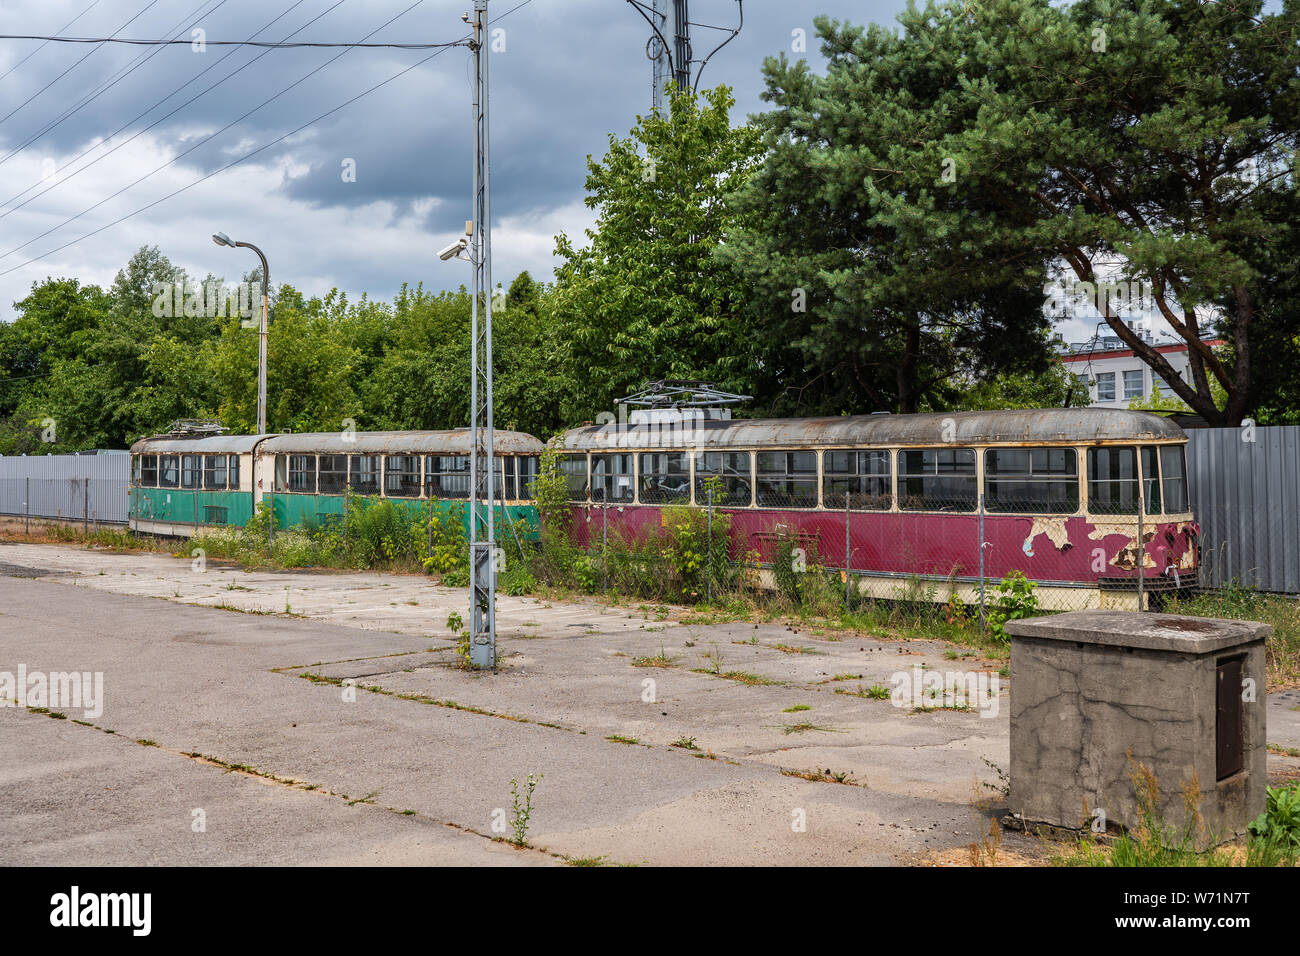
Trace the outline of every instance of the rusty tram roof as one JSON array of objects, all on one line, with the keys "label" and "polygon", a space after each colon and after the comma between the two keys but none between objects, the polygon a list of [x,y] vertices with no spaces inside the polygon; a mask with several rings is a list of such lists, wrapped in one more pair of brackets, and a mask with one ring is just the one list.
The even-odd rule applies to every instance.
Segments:
[{"label": "rusty tram roof", "polygon": [[1088,408],[976,411],[898,415],[886,414],[810,418],[709,420],[695,422],[675,432],[667,426],[610,423],[571,429],[564,434],[564,448],[576,451],[648,447],[826,447],[1014,444],[1046,442],[1076,443],[1174,441],[1186,438],[1178,424],[1153,413],[1118,409]]},{"label": "rusty tram roof", "polygon": [[[360,454],[383,455],[422,454],[467,455],[470,451],[469,428],[437,431],[392,431],[356,432],[347,439],[342,432],[225,436],[189,439],[164,436],[142,439],[131,446],[132,453],[238,453],[245,454],[254,451],[269,454]],[[539,455],[544,449],[543,443],[532,436],[519,432],[497,429],[494,433],[496,454]]]}]

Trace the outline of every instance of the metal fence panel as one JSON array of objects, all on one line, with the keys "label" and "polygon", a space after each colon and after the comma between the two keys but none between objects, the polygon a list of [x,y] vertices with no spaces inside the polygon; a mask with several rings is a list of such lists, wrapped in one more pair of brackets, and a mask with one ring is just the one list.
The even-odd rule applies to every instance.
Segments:
[{"label": "metal fence panel", "polygon": [[81,519],[89,523],[126,523],[128,519],[128,490],[130,455],[123,453],[95,455],[0,456],[0,514],[52,518]]},{"label": "metal fence panel", "polygon": [[1201,584],[1220,588],[1234,582],[1266,591],[1300,593],[1300,426],[1247,428],[1188,429],[1188,463],[1192,510],[1202,529]]}]

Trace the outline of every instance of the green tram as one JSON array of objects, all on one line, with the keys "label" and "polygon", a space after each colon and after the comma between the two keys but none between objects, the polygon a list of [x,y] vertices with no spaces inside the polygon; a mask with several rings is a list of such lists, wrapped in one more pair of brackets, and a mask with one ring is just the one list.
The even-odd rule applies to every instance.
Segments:
[{"label": "green tram", "polygon": [[[467,500],[470,488],[470,430],[343,432],[196,437],[163,436],[143,439],[132,445],[129,527],[136,532],[190,537],[197,529],[247,524],[265,499],[269,504],[277,529],[324,522],[343,514],[348,497],[375,496],[399,501],[414,511],[430,500],[448,510]],[[495,494],[511,523],[522,518],[534,529],[539,523],[532,490],[544,445],[529,434],[495,430]]]}]

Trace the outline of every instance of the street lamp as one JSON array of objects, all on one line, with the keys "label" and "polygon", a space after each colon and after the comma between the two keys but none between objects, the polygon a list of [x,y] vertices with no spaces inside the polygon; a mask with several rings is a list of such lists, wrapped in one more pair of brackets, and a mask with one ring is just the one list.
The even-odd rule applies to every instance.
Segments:
[{"label": "street lamp", "polygon": [[259,356],[258,379],[257,417],[256,434],[266,434],[268,309],[269,267],[266,257],[259,248],[250,243],[232,240],[225,234],[220,232],[212,235],[213,242],[220,246],[251,248],[259,257],[262,265],[262,310],[259,334]]}]

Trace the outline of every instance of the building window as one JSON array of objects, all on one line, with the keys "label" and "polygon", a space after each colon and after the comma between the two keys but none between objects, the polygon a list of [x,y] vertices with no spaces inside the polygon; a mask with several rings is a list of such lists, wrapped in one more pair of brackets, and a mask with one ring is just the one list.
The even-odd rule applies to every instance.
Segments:
[{"label": "building window", "polygon": [[1091,391],[1092,379],[1087,373],[1076,373],[1075,376],[1079,386],[1085,395],[1091,396]]},{"label": "building window", "polygon": [[898,495],[900,508],[904,510],[947,511],[971,511],[976,509],[976,458],[974,449],[944,448],[899,451]]},{"label": "building window", "polygon": [[865,451],[826,451],[823,456],[823,498],[826,508],[838,508],[843,506],[845,494],[849,494],[849,507],[855,510],[889,510],[892,505],[892,479],[891,452],[884,450]]},{"label": "building window", "polygon": [[559,457],[557,464],[558,473],[564,476],[569,501],[576,502],[585,502],[587,495],[587,461],[585,455],[568,455]]},{"label": "building window", "polygon": [[1165,513],[1174,514],[1187,512],[1189,508],[1185,456],[1185,451],[1182,445],[1160,446],[1160,459]]},{"label": "building window", "polygon": [[227,488],[227,466],[228,458],[224,455],[210,455],[204,457],[203,468],[203,487],[208,490],[221,490]]},{"label": "building window", "polygon": [[751,477],[750,454],[746,452],[727,453],[711,452],[701,452],[694,455],[695,483],[695,500],[698,505],[705,505],[709,499],[709,490],[712,489],[712,503],[716,505],[747,507],[751,502]]},{"label": "building window", "polygon": [[1096,374],[1096,400],[1099,402],[1114,401],[1116,396],[1115,387],[1115,373],[1111,372],[1104,372]]},{"label": "building window", "polygon": [[139,457],[140,467],[139,485],[146,487],[156,487],[158,483],[158,455],[144,455]]},{"label": "building window", "polygon": [[1077,456],[1074,449],[1061,448],[988,449],[985,459],[985,508],[991,512],[1069,514],[1077,511],[1079,499]]},{"label": "building window", "polygon": [[197,455],[183,455],[181,469],[181,488],[196,489],[200,487],[201,477],[201,457]]},{"label": "building window", "polygon": [[1095,514],[1137,514],[1138,484],[1136,449],[1132,447],[1106,447],[1088,449],[1088,511]]},{"label": "building window", "polygon": [[380,456],[374,455],[352,455],[349,459],[349,486],[351,490],[359,494],[368,495],[378,495],[380,491]]},{"label": "building window", "polygon": [[425,456],[425,491],[428,498],[459,499],[468,499],[470,490],[470,459],[468,455],[458,456],[442,456]]},{"label": "building window", "polygon": [[1145,395],[1143,383],[1144,374],[1142,370],[1128,370],[1123,372],[1123,396],[1126,399],[1141,398]]},{"label": "building window", "polygon": [[682,452],[665,453],[644,453],[640,455],[640,480],[639,501],[644,504],[690,503],[690,486],[689,463],[686,453]]},{"label": "building window", "polygon": [[389,497],[420,498],[421,481],[419,456],[413,455],[386,456],[384,467],[384,494]]},{"label": "building window", "polygon": [[320,455],[318,462],[318,490],[320,494],[339,494],[343,492],[347,484],[347,473],[348,463],[346,455]]}]

